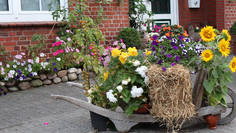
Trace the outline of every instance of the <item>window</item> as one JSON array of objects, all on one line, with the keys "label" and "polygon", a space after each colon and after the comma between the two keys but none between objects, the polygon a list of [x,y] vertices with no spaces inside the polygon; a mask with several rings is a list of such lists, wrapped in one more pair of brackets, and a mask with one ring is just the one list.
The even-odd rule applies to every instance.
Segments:
[{"label": "window", "polygon": [[[52,18],[51,12],[49,12],[49,9],[48,4],[55,0],[0,0],[0,22],[15,22],[34,21],[50,21],[54,20]],[[65,6],[67,6],[67,0],[58,0],[58,2],[54,2],[56,3],[52,4],[52,9],[50,10],[55,10],[58,5]]]},{"label": "window", "polygon": [[170,0],[153,0],[152,3],[152,12],[155,14],[170,14]]}]

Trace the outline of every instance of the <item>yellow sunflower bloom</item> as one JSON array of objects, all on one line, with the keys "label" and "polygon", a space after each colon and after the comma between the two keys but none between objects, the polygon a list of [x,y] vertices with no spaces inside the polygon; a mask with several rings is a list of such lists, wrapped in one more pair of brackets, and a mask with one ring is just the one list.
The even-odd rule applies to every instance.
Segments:
[{"label": "yellow sunflower bloom", "polygon": [[137,50],[134,46],[133,48],[128,48],[129,54],[129,56],[137,56],[138,54]]},{"label": "yellow sunflower bloom", "polygon": [[222,35],[222,33],[226,35],[227,36],[227,40],[225,41],[231,41],[231,36],[229,34],[228,30],[224,29],[223,29],[221,33]]},{"label": "yellow sunflower bloom", "polygon": [[116,57],[120,56],[121,52],[122,51],[117,48],[114,49],[110,52],[112,52],[112,56],[116,58]]},{"label": "yellow sunflower bloom", "polygon": [[216,35],[212,26],[207,26],[203,28],[202,27],[200,34],[201,37],[203,41],[208,42],[215,40]]},{"label": "yellow sunflower bloom", "polygon": [[104,72],[104,80],[105,82],[108,77],[109,73],[108,70],[105,74]]},{"label": "yellow sunflower bloom", "polygon": [[128,53],[124,52],[123,51],[119,58],[119,60],[120,60],[123,65],[129,56]]},{"label": "yellow sunflower bloom", "polygon": [[236,58],[234,57],[231,61],[229,67],[233,73],[234,72],[236,71]]},{"label": "yellow sunflower bloom", "polygon": [[203,51],[201,55],[202,57],[202,61],[203,59],[206,63],[207,62],[213,59],[213,55],[214,56],[211,50],[209,49],[207,49]]},{"label": "yellow sunflower bloom", "polygon": [[146,57],[147,56],[151,54],[151,51],[149,51],[146,49],[144,53],[145,53]]},{"label": "yellow sunflower bloom", "polygon": [[229,41],[225,41],[225,39],[222,39],[219,43],[218,48],[219,46],[219,50],[222,54],[222,56],[226,56],[225,57],[229,55],[230,53],[230,49],[229,45],[230,45]]}]

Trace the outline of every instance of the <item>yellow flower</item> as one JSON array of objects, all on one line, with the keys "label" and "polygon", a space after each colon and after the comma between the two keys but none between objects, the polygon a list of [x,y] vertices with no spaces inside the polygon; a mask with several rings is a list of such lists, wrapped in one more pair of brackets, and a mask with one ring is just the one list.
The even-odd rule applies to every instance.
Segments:
[{"label": "yellow flower", "polygon": [[210,61],[211,59],[212,61],[213,56],[214,56],[210,49],[206,49],[208,50],[204,50],[201,55],[203,60],[206,62]]},{"label": "yellow flower", "polygon": [[236,71],[236,58],[235,57],[231,60],[230,65],[229,67],[233,73],[234,72]]},{"label": "yellow flower", "polygon": [[201,37],[203,41],[207,42],[215,40],[216,35],[212,26],[205,26],[207,27],[202,28],[200,34]]},{"label": "yellow flower", "polygon": [[112,56],[116,58],[116,57],[120,56],[121,50],[120,50],[117,48],[114,49],[110,52],[112,52]]},{"label": "yellow flower", "polygon": [[222,39],[219,43],[218,47],[221,48],[219,50],[222,54],[222,56],[226,56],[225,57],[229,55],[230,54],[230,50],[229,43],[230,45],[229,41],[225,41],[225,39]]},{"label": "yellow flower", "polygon": [[229,34],[228,30],[224,29],[223,29],[221,33],[223,33],[227,36],[227,40],[225,41],[231,41],[231,36]]},{"label": "yellow flower", "polygon": [[138,54],[137,50],[134,46],[133,48],[128,48],[129,54],[129,56],[137,56]]},{"label": "yellow flower", "polygon": [[145,53],[146,57],[147,56],[151,54],[151,51],[149,51],[146,49],[144,53]]},{"label": "yellow flower", "polygon": [[122,64],[124,64],[126,60],[129,56],[128,53],[124,52],[123,51],[120,57],[119,56],[119,60],[120,60]]},{"label": "yellow flower", "polygon": [[105,82],[108,77],[109,73],[108,70],[105,74],[104,72],[104,80]]}]

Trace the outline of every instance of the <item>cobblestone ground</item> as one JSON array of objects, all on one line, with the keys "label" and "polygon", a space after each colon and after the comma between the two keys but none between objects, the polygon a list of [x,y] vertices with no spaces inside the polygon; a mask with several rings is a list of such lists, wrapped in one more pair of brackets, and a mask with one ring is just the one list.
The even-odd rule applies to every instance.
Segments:
[{"label": "cobblestone ground", "polygon": [[[60,83],[62,84],[53,85],[45,87],[41,87],[30,90],[21,91],[12,93],[9,93],[5,96],[0,96],[0,133],[94,133],[93,129],[91,125],[89,111],[79,107],[75,105],[62,100],[54,100],[50,98],[51,94],[65,95],[75,97],[86,101],[82,88],[70,87],[65,83]],[[236,119],[228,124],[219,126],[216,130],[209,130],[206,124],[196,125],[184,129],[179,132],[204,133],[236,133]],[[133,127],[130,131],[130,133],[157,133],[166,132],[166,128],[161,128],[156,124],[140,124]],[[234,72],[234,83],[229,85],[236,93],[236,75]],[[117,133],[112,131],[105,131],[101,133]],[[232,58],[232,54],[231,56],[228,58]],[[49,125],[45,125],[46,122]]]}]

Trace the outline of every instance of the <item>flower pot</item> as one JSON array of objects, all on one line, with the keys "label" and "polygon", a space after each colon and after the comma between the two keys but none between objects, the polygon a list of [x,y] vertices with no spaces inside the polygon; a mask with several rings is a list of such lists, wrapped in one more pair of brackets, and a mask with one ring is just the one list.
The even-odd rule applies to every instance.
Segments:
[{"label": "flower pot", "polygon": [[216,127],[218,120],[219,117],[218,114],[216,115],[207,115],[204,117],[210,129],[215,129],[218,127]]},{"label": "flower pot", "polygon": [[102,131],[106,131],[107,129],[107,123],[110,121],[109,118],[103,116],[98,114],[91,111],[90,112],[91,122],[92,126],[94,129],[95,130]]},{"label": "flower pot", "polygon": [[134,112],[134,113],[141,114],[146,114],[150,111],[148,110],[152,107],[148,104],[150,103],[143,104],[143,107],[140,108],[135,111]]}]

